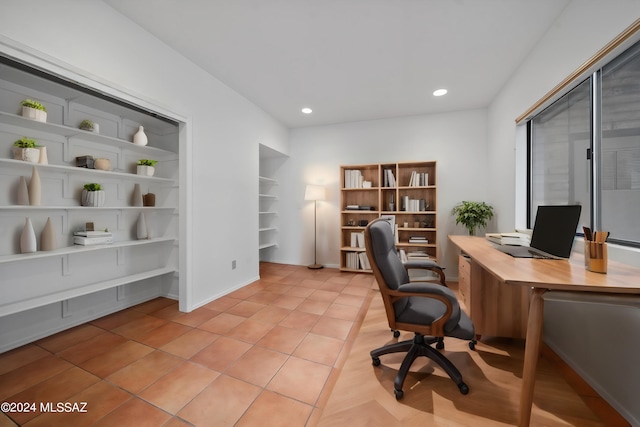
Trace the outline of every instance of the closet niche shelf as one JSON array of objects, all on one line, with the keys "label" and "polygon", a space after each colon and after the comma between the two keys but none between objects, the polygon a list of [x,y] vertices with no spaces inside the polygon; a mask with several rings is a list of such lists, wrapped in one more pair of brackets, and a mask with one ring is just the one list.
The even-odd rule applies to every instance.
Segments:
[{"label": "closet niche shelf", "polygon": [[[3,237],[0,241],[0,317],[20,331],[21,336],[0,335],[3,340],[0,351],[89,320],[99,314],[106,314],[160,295],[179,296],[179,235],[179,124],[157,114],[61,80],[51,78],[2,58],[0,65],[0,229]],[[37,145],[46,147],[48,164],[32,163],[11,158],[13,142],[23,136],[34,139]],[[41,182],[41,205],[17,205],[17,189],[21,176],[29,181],[35,167]],[[112,244],[74,245],[73,232],[85,229],[86,223],[93,223],[96,230],[107,229],[114,235]],[[98,183],[106,193],[106,205],[99,207],[80,206],[80,192],[87,183]],[[48,113],[48,122],[38,122],[18,115],[22,99],[35,99],[44,104]],[[38,252],[20,253],[19,240],[26,217],[32,221],[38,244]],[[55,230],[56,249],[48,251],[40,251],[40,233],[49,218]],[[107,171],[76,166],[76,157],[109,158],[111,170]],[[46,328],[21,320],[26,316],[19,312],[39,308],[47,313]],[[143,195],[150,192],[156,195],[156,206],[133,206],[132,197],[137,183]],[[136,164],[141,159],[158,160],[155,176],[137,175]],[[142,213],[152,238],[137,240],[135,230]],[[143,125],[150,142],[145,146],[133,144],[132,135]],[[100,125],[100,133],[82,130],[77,127],[86,118]],[[55,303],[62,304],[62,311],[42,307]]]}]

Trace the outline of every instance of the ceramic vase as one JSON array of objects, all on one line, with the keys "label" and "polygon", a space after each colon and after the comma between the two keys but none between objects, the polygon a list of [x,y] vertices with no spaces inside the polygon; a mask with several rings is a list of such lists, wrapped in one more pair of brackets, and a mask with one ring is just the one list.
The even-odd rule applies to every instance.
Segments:
[{"label": "ceramic vase", "polygon": [[96,158],[94,161],[94,169],[106,171],[110,171],[111,170],[110,161],[109,159],[105,158]]},{"label": "ceramic vase", "polygon": [[89,191],[83,188],[81,199],[81,205],[89,207],[102,207],[104,204],[106,196],[105,195],[105,191],[102,190],[98,191]]},{"label": "ceramic vase", "polygon": [[148,239],[149,235],[145,218],[144,213],[140,212],[136,227],[136,235],[139,240]]},{"label": "ceramic vase", "polygon": [[33,206],[39,206],[41,203],[41,187],[40,178],[36,167],[32,167],[32,176],[29,182],[28,189],[30,205]]},{"label": "ceramic vase", "polygon": [[39,153],[39,159],[38,163],[43,164],[48,164],[47,148],[44,146],[40,146],[42,147],[38,147]]},{"label": "ceramic vase", "polygon": [[45,226],[40,236],[40,249],[43,251],[50,251],[56,249],[57,245],[55,231],[51,222],[51,218],[48,218]]},{"label": "ceramic vase", "polygon": [[134,186],[134,190],[132,196],[132,206],[143,206],[143,200],[141,191],[140,186],[140,184],[135,184]]},{"label": "ceramic vase", "polygon": [[154,207],[155,205],[156,199],[156,195],[153,193],[148,193],[144,195],[143,196],[143,205],[149,207]]},{"label": "ceramic vase", "polygon": [[28,188],[26,178],[23,176],[21,176],[19,182],[18,186],[17,199],[17,204],[20,205],[30,205]]},{"label": "ceramic vase", "polygon": [[144,127],[140,125],[138,131],[134,134],[133,139],[133,143],[137,145],[146,146],[148,142],[148,139],[144,131]]},{"label": "ceramic vase", "polygon": [[32,223],[30,218],[26,218],[25,224],[22,231],[20,239],[20,245],[21,253],[32,253],[37,251],[37,247],[36,238]]}]

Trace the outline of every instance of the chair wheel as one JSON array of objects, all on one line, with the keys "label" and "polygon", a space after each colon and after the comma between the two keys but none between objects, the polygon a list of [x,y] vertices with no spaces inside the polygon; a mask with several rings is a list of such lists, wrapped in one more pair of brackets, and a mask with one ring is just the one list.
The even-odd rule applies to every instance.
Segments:
[{"label": "chair wheel", "polygon": [[445,348],[445,345],[443,340],[439,340],[436,345],[436,349],[441,350]]},{"label": "chair wheel", "polygon": [[380,357],[372,357],[372,365],[375,366],[379,366],[381,363],[380,359],[378,358]]},{"label": "chair wheel", "polygon": [[400,390],[394,389],[394,393],[397,401],[402,399],[404,394],[403,390]]},{"label": "chair wheel", "polygon": [[460,391],[463,395],[467,395],[469,392],[469,388],[465,383],[461,383],[457,385]]},{"label": "chair wheel", "polygon": [[400,335],[400,331],[398,330],[394,330],[393,332],[393,336],[394,338],[398,338]]},{"label": "chair wheel", "polygon": [[474,340],[470,341],[468,345],[471,350],[475,350],[476,349],[475,345],[476,347],[476,342],[477,341]]}]

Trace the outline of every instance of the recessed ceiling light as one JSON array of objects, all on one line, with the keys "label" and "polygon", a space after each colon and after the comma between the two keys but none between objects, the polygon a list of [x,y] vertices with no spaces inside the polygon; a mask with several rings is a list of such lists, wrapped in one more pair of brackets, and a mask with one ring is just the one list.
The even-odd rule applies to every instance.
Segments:
[{"label": "recessed ceiling light", "polygon": [[312,109],[307,107],[301,109],[302,113],[306,114],[310,114],[312,113]]},{"label": "recessed ceiling light", "polygon": [[433,92],[433,95],[437,97],[445,95],[447,93],[447,89],[438,89]]}]

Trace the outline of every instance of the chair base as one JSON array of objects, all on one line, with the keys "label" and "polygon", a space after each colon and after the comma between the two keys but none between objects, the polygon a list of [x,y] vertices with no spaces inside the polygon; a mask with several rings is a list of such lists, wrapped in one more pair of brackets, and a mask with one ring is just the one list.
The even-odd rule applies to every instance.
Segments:
[{"label": "chair base", "polygon": [[435,362],[445,371],[458,387],[461,393],[465,396],[469,391],[469,387],[463,382],[461,374],[451,361],[438,351],[431,346],[431,344],[442,342],[441,338],[433,337],[426,337],[419,333],[415,333],[414,339],[391,344],[371,351],[370,353],[373,365],[378,367],[381,363],[379,357],[386,354],[405,352],[407,353],[402,363],[394,382],[394,391],[396,399],[400,400],[403,396],[403,386],[407,375],[411,366],[417,357],[422,356],[427,357]]}]

